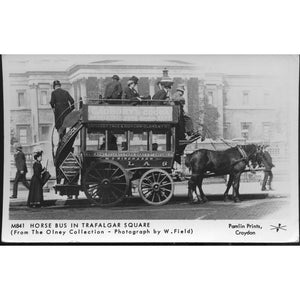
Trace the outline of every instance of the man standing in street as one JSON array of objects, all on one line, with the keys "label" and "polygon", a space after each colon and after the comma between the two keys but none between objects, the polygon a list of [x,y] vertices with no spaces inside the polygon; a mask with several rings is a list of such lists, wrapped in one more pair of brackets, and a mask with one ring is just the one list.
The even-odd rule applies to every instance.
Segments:
[{"label": "man standing in street", "polygon": [[118,75],[113,75],[112,80],[110,83],[108,83],[105,90],[104,99],[121,99],[122,97],[122,86],[120,82],[119,81],[120,79]]},{"label": "man standing in street", "polygon": [[276,166],[272,163],[272,158],[270,154],[266,149],[269,146],[265,146],[262,151],[262,162],[265,168],[264,171],[264,177],[262,185],[262,191],[266,191],[266,185],[268,181],[269,190],[273,190],[272,187],[272,181],[273,177],[272,168]]},{"label": "man standing in street", "polygon": [[30,185],[26,179],[27,168],[26,164],[26,160],[25,155],[22,151],[22,147],[19,143],[17,146],[16,144],[16,152],[14,156],[16,168],[17,170],[14,182],[13,189],[13,195],[9,198],[17,198],[18,187],[18,183],[21,181],[28,190]]},{"label": "man standing in street", "polygon": [[61,88],[61,83],[57,80],[56,79],[53,83],[53,88],[54,90],[51,95],[51,99],[50,104],[54,112],[55,118],[55,127],[59,133],[60,139],[61,140],[64,135],[67,129],[63,128],[61,129],[63,122],[66,116],[73,110],[74,110],[74,101],[70,94],[65,90]]}]

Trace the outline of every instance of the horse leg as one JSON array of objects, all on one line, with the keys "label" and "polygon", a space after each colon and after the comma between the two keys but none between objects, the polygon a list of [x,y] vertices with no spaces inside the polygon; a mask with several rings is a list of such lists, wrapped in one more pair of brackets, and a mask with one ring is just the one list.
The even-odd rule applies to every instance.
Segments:
[{"label": "horse leg", "polygon": [[228,193],[232,185],[233,179],[234,178],[232,174],[230,174],[229,177],[226,190],[224,194],[224,200],[225,202],[229,201]]},{"label": "horse leg", "polygon": [[203,178],[202,174],[199,178],[197,185],[199,190],[200,194],[198,197],[199,201],[202,203],[204,203],[208,201],[208,200],[204,193],[202,187]]},{"label": "horse leg", "polygon": [[[199,199],[197,195],[196,189],[197,181],[197,176],[193,175],[192,175],[188,182],[188,197],[190,202],[193,203],[198,203],[199,201]],[[194,198],[193,193],[195,193],[196,194],[196,198]]]},{"label": "horse leg", "polygon": [[241,173],[240,172],[234,175],[233,184],[233,197],[235,202],[241,202],[241,200],[239,198],[239,186]]}]

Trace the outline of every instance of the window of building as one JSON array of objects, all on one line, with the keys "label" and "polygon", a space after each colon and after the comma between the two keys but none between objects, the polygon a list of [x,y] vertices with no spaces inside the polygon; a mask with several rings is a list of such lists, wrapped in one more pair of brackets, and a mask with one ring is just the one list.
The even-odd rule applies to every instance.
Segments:
[{"label": "window of building", "polygon": [[270,95],[267,91],[266,93],[265,91],[264,96],[263,104],[267,105],[270,104]]},{"label": "window of building", "polygon": [[208,91],[207,98],[208,96],[208,104],[213,105],[213,91]]},{"label": "window of building", "polygon": [[48,141],[50,139],[50,135],[51,125],[40,125],[40,141]]},{"label": "window of building", "polygon": [[225,139],[229,139],[230,137],[230,124],[229,122],[225,122],[224,125],[224,129],[223,134]]},{"label": "window of building", "polygon": [[25,94],[25,92],[18,92],[18,107],[26,107]]},{"label": "window of building", "polygon": [[46,105],[48,104],[47,101],[48,103],[47,98],[48,98],[47,95],[47,91],[41,91],[40,104],[41,105]]},{"label": "window of building", "polygon": [[251,122],[242,122],[241,125],[241,136],[246,139],[249,139],[250,133],[251,128],[252,124]]},{"label": "window of building", "polygon": [[269,122],[264,122],[263,125],[263,139],[264,141],[268,141],[270,140],[271,130],[271,123]]},{"label": "window of building", "polygon": [[27,145],[28,143],[28,127],[26,126],[21,126],[19,127],[18,128],[18,139],[22,146],[23,145]]},{"label": "window of building", "polygon": [[243,94],[243,100],[242,104],[244,105],[248,105],[249,103],[249,92],[248,91],[244,91]]}]

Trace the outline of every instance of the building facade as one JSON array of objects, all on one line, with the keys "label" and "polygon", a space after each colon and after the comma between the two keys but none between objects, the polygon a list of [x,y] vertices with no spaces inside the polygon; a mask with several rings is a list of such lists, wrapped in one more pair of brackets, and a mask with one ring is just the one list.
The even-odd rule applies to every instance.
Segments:
[{"label": "building facade", "polygon": [[[204,99],[218,110],[218,131],[217,136],[225,139],[244,138],[251,140],[258,140],[267,142],[273,139],[284,139],[284,112],[278,104],[283,96],[283,89],[275,79],[256,76],[204,73],[192,67],[168,65],[169,75],[174,78],[173,93],[179,84],[185,86],[186,105],[185,109],[192,117],[196,124],[200,122]],[[60,80],[64,89],[68,90],[76,102],[81,97],[85,103],[91,99],[98,99],[100,95],[104,95],[104,90],[112,75],[118,74],[124,88],[129,77],[136,74],[140,79],[138,87],[141,95],[152,95],[159,89],[156,84],[162,73],[163,66],[143,66],[97,65],[76,65],[71,67],[64,72],[45,71],[41,72],[12,73],[9,77],[10,81],[10,93],[11,131],[12,139],[18,140],[22,145],[26,146],[50,140],[54,121],[53,113],[49,104],[52,90],[52,81]]]}]

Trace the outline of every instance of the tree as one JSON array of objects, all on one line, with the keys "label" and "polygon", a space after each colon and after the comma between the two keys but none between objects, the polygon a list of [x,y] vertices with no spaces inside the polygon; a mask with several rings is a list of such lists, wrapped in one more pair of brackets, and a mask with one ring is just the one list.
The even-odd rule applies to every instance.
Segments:
[{"label": "tree", "polygon": [[215,139],[219,134],[218,129],[218,122],[219,114],[217,108],[212,105],[208,103],[208,99],[206,96],[204,99],[204,125],[208,132],[206,133],[207,137]]}]

